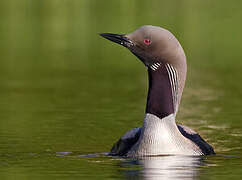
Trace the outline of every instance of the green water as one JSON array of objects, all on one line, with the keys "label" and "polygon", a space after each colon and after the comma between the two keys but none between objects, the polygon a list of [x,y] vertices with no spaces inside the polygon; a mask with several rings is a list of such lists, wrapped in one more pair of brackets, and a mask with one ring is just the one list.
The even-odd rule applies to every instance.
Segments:
[{"label": "green water", "polygon": [[[242,175],[242,124],[241,101],[242,93],[241,89],[242,47],[241,39],[242,25],[242,1],[206,0],[173,0],[169,1],[157,0],[124,0],[120,1],[108,0],[0,0],[0,179],[184,179],[240,179]],[[149,24],[162,26],[170,30],[179,40],[185,49],[188,61],[188,73],[187,82],[177,120],[199,132],[207,141],[213,145],[218,155],[207,157],[158,157],[149,159],[135,160],[114,158],[105,156],[104,152],[108,152],[114,141],[118,139],[123,133],[132,128],[141,126],[143,121],[147,89],[147,73],[142,64],[130,53],[126,49],[109,42],[97,35],[102,32],[127,33],[144,24]]]}]

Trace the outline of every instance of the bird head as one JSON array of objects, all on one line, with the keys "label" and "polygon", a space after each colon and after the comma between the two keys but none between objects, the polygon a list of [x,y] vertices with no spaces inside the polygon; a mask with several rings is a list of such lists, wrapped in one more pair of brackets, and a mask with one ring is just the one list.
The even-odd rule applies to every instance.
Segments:
[{"label": "bird head", "polygon": [[186,65],[186,61],[185,54],[180,44],[173,34],[167,30],[156,26],[146,25],[139,28],[133,32],[129,34],[119,34],[105,33],[99,34],[107,39],[124,46],[130,50],[134,54],[149,68],[151,68],[153,64],[160,63],[164,64],[168,63],[176,68]]},{"label": "bird head", "polygon": [[[175,72],[170,76],[176,76],[178,83],[178,90],[177,94],[178,98],[175,107],[179,104],[184,86],[186,77],[186,57],[184,51],[182,47],[178,41],[172,33],[165,29],[157,26],[146,25],[139,28],[133,32],[128,34],[121,34],[105,33],[99,34],[109,40],[119,44],[127,48],[143,62],[146,67],[148,67],[149,74],[153,76],[162,76],[162,73],[167,73],[171,69],[170,71]],[[168,69],[165,71],[160,69]],[[159,69],[161,71],[156,71]]]}]

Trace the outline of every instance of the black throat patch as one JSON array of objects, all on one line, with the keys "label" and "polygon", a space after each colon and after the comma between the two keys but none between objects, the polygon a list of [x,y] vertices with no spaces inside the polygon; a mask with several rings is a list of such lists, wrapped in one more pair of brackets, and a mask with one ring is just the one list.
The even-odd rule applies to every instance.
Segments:
[{"label": "black throat patch", "polygon": [[173,113],[174,113],[174,108],[172,90],[168,72],[165,65],[161,64],[158,69],[152,70],[154,69],[148,68],[149,84],[148,94],[146,108],[146,113],[149,113],[155,115],[161,119]]}]

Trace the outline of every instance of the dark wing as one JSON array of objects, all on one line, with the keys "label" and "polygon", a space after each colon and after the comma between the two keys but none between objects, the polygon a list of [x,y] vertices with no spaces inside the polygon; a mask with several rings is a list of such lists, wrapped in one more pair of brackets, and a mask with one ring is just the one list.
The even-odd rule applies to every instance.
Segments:
[{"label": "dark wing", "polygon": [[212,146],[207,143],[200,135],[191,129],[185,126],[181,125],[178,124],[177,126],[179,130],[183,136],[189,139],[193,142],[201,149],[203,154],[206,155],[208,155],[215,154],[215,153]]},{"label": "dark wing", "polygon": [[141,128],[135,128],[125,133],[113,146],[109,154],[115,156],[125,156],[132,147],[138,140],[140,136],[141,130]]}]

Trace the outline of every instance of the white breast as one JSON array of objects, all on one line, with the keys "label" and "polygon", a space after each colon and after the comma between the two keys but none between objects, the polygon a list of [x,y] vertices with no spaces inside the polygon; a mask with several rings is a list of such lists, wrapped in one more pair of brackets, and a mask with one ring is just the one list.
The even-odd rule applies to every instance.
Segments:
[{"label": "white breast", "polygon": [[186,138],[181,134],[176,125],[175,120],[174,114],[172,114],[162,119],[161,119],[156,116],[152,114],[146,114],[140,137],[138,141],[131,149],[128,153],[128,156],[141,156],[164,155],[179,155],[177,154],[186,155],[202,155],[202,152],[197,145],[190,140]]}]

